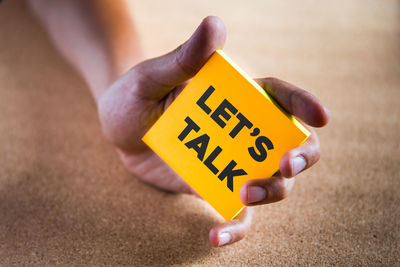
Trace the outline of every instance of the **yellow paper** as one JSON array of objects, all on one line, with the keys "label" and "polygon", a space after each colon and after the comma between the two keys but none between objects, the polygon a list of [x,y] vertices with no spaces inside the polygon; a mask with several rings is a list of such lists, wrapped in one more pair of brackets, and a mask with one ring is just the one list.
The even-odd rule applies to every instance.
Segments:
[{"label": "yellow paper", "polygon": [[271,177],[279,168],[279,161],[284,153],[304,142],[310,134],[302,125],[291,116],[285,114],[260,86],[234,64],[221,50],[217,50],[176,99],[146,134],[142,140],[169,165],[202,197],[223,217],[228,221],[237,215],[244,206],[240,199],[239,193],[242,184],[251,179]]}]

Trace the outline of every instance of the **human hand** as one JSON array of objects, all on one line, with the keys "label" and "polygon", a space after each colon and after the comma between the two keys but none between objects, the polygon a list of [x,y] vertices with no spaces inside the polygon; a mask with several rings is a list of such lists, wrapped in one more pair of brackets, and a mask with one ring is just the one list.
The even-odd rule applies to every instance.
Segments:
[{"label": "human hand", "polygon": [[[189,40],[173,51],[163,56],[145,61],[135,66],[115,82],[100,98],[98,102],[99,114],[105,136],[114,144],[121,159],[128,170],[144,181],[164,190],[196,194],[190,186],[148,147],[140,139],[180,93],[187,83],[200,69],[216,49],[221,49],[225,43],[226,35],[225,27],[221,20],[216,17],[206,17]],[[309,128],[312,134],[307,143],[286,153],[282,158],[280,166],[281,170],[280,174],[270,178],[248,181],[241,189],[241,198],[243,203],[249,206],[269,203],[280,200],[287,196],[293,185],[294,179],[284,177],[292,177],[303,169],[308,168],[319,159],[319,146],[318,139],[314,131]],[[258,81],[288,112],[295,115],[311,126],[322,126],[327,123],[328,115],[326,111],[316,98],[304,91],[277,79],[267,78]],[[233,243],[243,238],[249,230],[253,214],[253,207],[246,207],[237,219],[226,222],[214,227],[210,232],[210,241],[213,246],[220,246]],[[300,154],[306,161],[306,165],[297,160],[293,165],[290,160]]]}]

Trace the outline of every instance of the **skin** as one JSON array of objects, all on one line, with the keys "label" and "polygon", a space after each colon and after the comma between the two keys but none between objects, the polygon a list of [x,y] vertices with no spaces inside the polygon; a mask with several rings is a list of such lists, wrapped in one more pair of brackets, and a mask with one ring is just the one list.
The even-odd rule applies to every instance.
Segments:
[{"label": "skin", "polygon": [[[158,188],[173,192],[196,194],[179,176],[142,142],[141,138],[184,88],[187,83],[198,71],[216,49],[222,49],[226,39],[226,27],[218,17],[208,17],[204,19],[190,38],[176,49],[165,55],[143,61],[134,25],[123,1],[106,0],[96,1],[60,0],[56,2],[49,0],[32,0],[27,3],[39,19],[62,55],[69,61],[86,80],[97,104],[99,116],[105,137],[113,144],[126,168],[137,177]],[[210,244],[216,247],[231,244],[242,239],[250,229],[254,211],[252,206],[267,204],[282,200],[288,196],[294,185],[295,175],[309,168],[319,160],[320,148],[318,137],[312,127],[321,127],[327,124],[329,117],[327,109],[312,95],[306,91],[276,78],[255,79],[282,107],[295,116],[310,130],[311,136],[306,143],[287,152],[280,161],[280,170],[275,176],[245,182],[240,191],[241,200],[247,206],[237,219],[222,223],[212,228],[209,234]]]}]

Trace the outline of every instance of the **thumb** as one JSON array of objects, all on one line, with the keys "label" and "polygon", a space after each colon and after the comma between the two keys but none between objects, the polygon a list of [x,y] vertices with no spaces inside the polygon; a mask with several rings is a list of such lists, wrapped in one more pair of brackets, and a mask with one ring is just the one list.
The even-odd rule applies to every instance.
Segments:
[{"label": "thumb", "polygon": [[140,85],[137,89],[140,90],[139,95],[144,96],[151,99],[160,100],[176,86],[189,79],[195,75],[205,63],[215,50],[223,48],[226,38],[226,29],[221,19],[214,16],[209,16],[204,19],[190,38],[190,39],[168,54],[152,59],[143,62],[136,66],[131,70],[135,75],[127,75],[135,78]]}]

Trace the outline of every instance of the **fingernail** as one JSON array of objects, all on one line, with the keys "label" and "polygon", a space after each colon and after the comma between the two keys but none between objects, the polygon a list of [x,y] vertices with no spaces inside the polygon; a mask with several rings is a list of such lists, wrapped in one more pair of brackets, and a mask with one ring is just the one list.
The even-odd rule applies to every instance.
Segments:
[{"label": "fingernail", "polygon": [[227,244],[230,243],[231,239],[231,235],[230,234],[225,232],[226,233],[220,233],[218,237],[219,241],[218,246],[222,246]]},{"label": "fingernail", "polygon": [[266,191],[264,188],[257,186],[249,186],[247,189],[247,202],[250,203],[258,202],[266,198]]},{"label": "fingernail", "polygon": [[306,162],[303,156],[298,156],[296,157],[291,159],[291,163],[292,171],[293,176],[294,176],[303,170],[306,166]]}]

